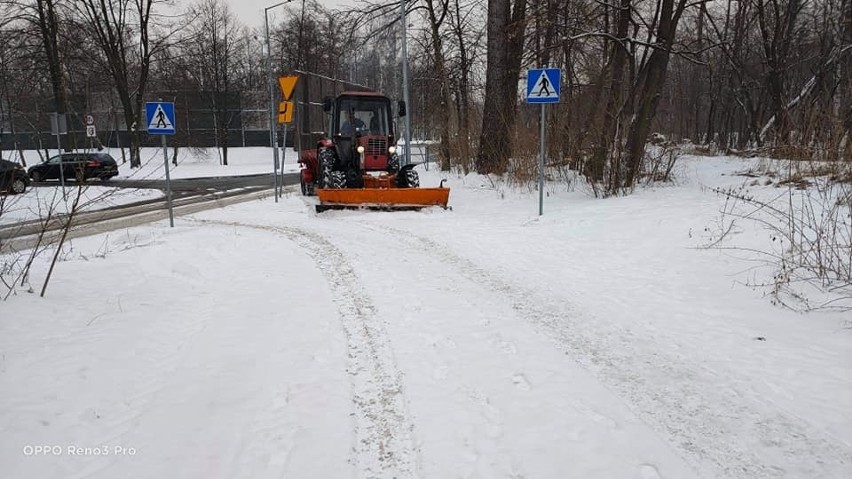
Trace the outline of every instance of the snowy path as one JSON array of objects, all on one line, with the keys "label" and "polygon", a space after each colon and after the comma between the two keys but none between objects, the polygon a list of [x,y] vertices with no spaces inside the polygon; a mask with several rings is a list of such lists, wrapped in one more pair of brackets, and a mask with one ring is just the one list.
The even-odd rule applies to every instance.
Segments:
[{"label": "snowy path", "polygon": [[520,318],[532,324],[558,348],[595,373],[607,387],[618,393],[645,422],[671,442],[691,464],[707,476],[722,477],[831,477],[832,471],[852,465],[852,447],[828,435],[761,396],[751,388],[737,387],[747,383],[733,370],[717,371],[697,363],[684,354],[672,354],[652,336],[642,334],[642,329],[624,329],[573,309],[568,300],[550,289],[546,294],[514,285],[453,252],[452,247],[407,231],[381,226],[372,226],[377,232],[389,234],[407,251],[424,251],[447,268],[452,268],[484,289],[498,293],[510,303]]},{"label": "snowy path", "polygon": [[[639,479],[803,477],[852,478],[852,435],[849,336],[834,317],[800,317],[773,307],[748,288],[731,288],[731,269],[741,267],[731,258],[696,251],[693,235],[717,212],[715,198],[695,190],[665,190],[607,202],[575,200],[546,219],[531,221],[527,206],[507,200],[495,206],[487,191],[459,188],[453,201],[466,206],[455,211],[387,213],[335,212],[316,216],[302,198],[288,195],[278,204],[268,199],[182,217],[173,230],[161,223],[74,241],[73,249],[60,264],[46,299],[23,293],[0,305],[0,460],[3,478],[221,477],[482,478],[613,477]],[[62,455],[27,455],[27,445],[59,445]],[[67,447],[97,448],[106,444],[111,455],[69,455]],[[133,455],[114,452],[113,447],[133,448]]]},{"label": "snowy path", "polygon": [[443,256],[439,250],[410,244],[412,236],[369,228],[345,219],[346,229],[339,224],[324,225],[348,254],[363,285],[376,294],[378,308],[387,320],[398,360],[406,375],[406,389],[422,459],[421,477],[694,477],[691,469],[614,395],[525,320],[526,311],[519,310],[511,291],[492,283],[480,268],[472,276],[459,258]]},{"label": "snowy path", "polygon": [[358,277],[341,251],[320,234],[299,228],[265,226],[233,222],[201,221],[205,224],[230,227],[259,229],[294,240],[311,257],[327,280],[333,300],[337,305],[341,321],[347,337],[349,364],[346,369],[353,386],[353,402],[356,407],[354,432],[356,457],[352,460],[362,476],[374,478],[413,477],[416,462],[411,444],[411,427],[406,416],[401,379],[396,367],[384,325],[378,317],[370,297],[364,292]]}]

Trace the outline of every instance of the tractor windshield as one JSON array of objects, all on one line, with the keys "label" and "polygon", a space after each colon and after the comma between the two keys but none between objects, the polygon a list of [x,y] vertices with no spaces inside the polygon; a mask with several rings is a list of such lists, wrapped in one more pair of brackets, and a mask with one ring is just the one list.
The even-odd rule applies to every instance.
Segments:
[{"label": "tractor windshield", "polygon": [[388,110],[388,101],[380,99],[342,99],[340,103],[340,111],[338,127],[338,133],[343,136],[379,135],[390,135],[391,131],[388,122],[389,117]]}]

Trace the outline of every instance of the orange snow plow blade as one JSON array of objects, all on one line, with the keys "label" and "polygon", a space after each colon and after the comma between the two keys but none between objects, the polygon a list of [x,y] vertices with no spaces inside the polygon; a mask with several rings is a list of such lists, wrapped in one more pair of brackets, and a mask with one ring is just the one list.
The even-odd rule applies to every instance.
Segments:
[{"label": "orange snow plow blade", "polygon": [[434,206],[440,206],[447,209],[450,188],[356,188],[354,189],[317,189],[316,193],[320,201],[316,208],[317,212],[333,209],[365,209],[388,210],[414,210]]}]

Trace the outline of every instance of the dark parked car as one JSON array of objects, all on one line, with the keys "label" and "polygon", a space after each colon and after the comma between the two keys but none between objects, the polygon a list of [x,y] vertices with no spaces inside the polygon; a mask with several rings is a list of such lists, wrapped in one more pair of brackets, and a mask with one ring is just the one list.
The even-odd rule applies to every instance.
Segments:
[{"label": "dark parked car", "polygon": [[0,192],[9,192],[15,194],[24,193],[29,185],[30,181],[26,171],[20,164],[5,160],[0,160]]},{"label": "dark parked car", "polygon": [[[61,153],[61,168],[66,179],[85,180],[92,178],[98,178],[106,180],[118,175],[118,169],[116,161],[107,153],[93,152],[95,153]],[[60,179],[60,155],[56,155],[41,163],[29,168],[29,177],[35,182],[51,179]]]}]

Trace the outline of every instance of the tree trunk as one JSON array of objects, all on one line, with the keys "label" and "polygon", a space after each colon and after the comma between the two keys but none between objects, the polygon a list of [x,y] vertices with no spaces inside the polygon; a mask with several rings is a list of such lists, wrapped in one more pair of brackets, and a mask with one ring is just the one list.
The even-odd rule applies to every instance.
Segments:
[{"label": "tree trunk", "polygon": [[630,19],[632,15],[631,0],[621,0],[616,22],[616,41],[610,43],[612,50],[609,63],[604,71],[609,73],[604,97],[606,102],[597,147],[585,173],[594,183],[604,180],[605,164],[615,161],[610,166],[614,179],[614,185],[618,185],[620,181],[620,168],[617,151],[620,150],[617,128],[624,102],[623,96],[626,71],[627,51],[625,41],[629,32]]},{"label": "tree trunk", "polygon": [[671,46],[673,44],[678,22],[686,5],[686,0],[679,0],[676,9],[673,0],[662,0],[659,17],[659,25],[657,29],[657,43],[658,47],[653,49],[647,63],[640,73],[639,80],[639,95],[636,110],[628,127],[626,147],[627,173],[623,183],[624,188],[633,187],[644,156],[645,145],[660,99],[661,91],[665,82]]},{"label": "tree trunk", "polygon": [[510,150],[509,130],[506,120],[507,113],[503,109],[506,95],[505,80],[507,74],[506,53],[508,49],[507,29],[510,18],[510,0],[489,0],[488,5],[486,30],[487,30],[487,55],[485,94],[480,142],[476,162],[477,172],[481,174],[502,173],[506,170],[506,160],[503,156]]},{"label": "tree trunk", "polygon": [[476,160],[476,169],[480,174],[503,173],[507,170],[508,160],[512,153],[512,131],[515,121],[517,98],[517,83],[519,76],[523,41],[526,0],[517,0],[513,10],[509,0],[489,0],[487,23],[487,49],[486,90],[479,149]]},{"label": "tree trunk", "polygon": [[[844,160],[848,161],[852,161],[852,55],[845,55],[841,61],[841,78],[843,83],[840,85],[841,97],[840,106],[845,142]],[[842,44],[847,45],[852,44],[852,0],[845,0],[843,4],[842,11],[843,18],[842,33],[843,39]]]},{"label": "tree trunk", "polygon": [[439,132],[440,138],[439,151],[440,165],[441,171],[449,171],[451,164],[451,136],[452,100],[450,92],[449,76],[445,66],[446,62],[443,51],[443,43],[440,28],[447,14],[448,2],[442,2],[440,15],[436,10],[434,0],[426,0],[426,4],[430,26],[430,36],[432,51],[434,57],[435,73],[440,80]]},{"label": "tree trunk", "polygon": [[457,96],[457,111],[459,131],[459,154],[461,158],[461,163],[465,173],[469,173],[471,161],[470,126],[470,74],[473,62],[469,54],[464,35],[466,29],[463,27],[460,0],[454,0],[454,4],[456,23],[454,30],[459,50],[459,76]]},{"label": "tree trunk", "polygon": [[[59,25],[53,0],[37,0],[36,5],[38,13],[38,25],[48,65],[48,70],[54,97],[54,111],[60,115],[65,115],[68,110],[68,99],[59,50]],[[63,148],[67,151],[72,151],[72,135],[65,134],[63,144]]]}]

